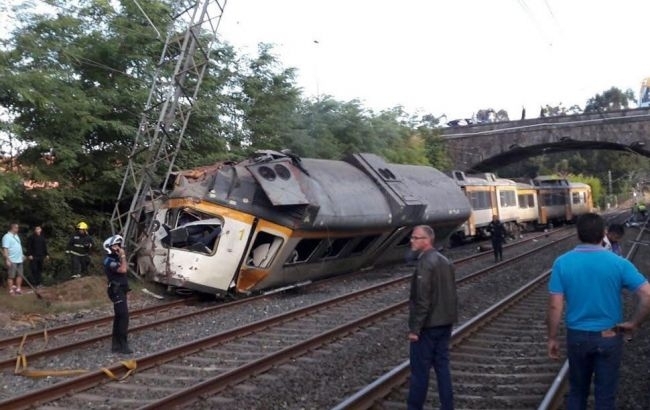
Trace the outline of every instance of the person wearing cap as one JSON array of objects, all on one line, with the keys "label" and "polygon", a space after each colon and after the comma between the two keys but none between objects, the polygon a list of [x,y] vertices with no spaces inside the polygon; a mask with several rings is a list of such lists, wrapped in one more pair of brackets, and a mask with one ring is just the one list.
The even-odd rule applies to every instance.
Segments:
[{"label": "person wearing cap", "polygon": [[[578,238],[581,243],[555,260],[548,285],[549,297],[547,322],[548,330],[547,346],[549,358],[559,359],[558,330],[566,303],[566,348],[569,367],[569,393],[566,400],[566,409],[586,409],[591,383],[594,379],[595,409],[617,409],[615,403],[625,334],[634,331],[650,313],[650,285],[646,279],[629,260],[618,256],[601,245],[605,232],[605,223],[602,217],[594,213],[580,215],[576,223]],[[637,294],[637,307],[630,319],[624,322],[621,296],[623,288]]]},{"label": "person wearing cap", "polygon": [[92,237],[88,233],[88,224],[82,221],[77,224],[75,234],[70,238],[66,252],[71,256],[72,278],[78,278],[82,275],[87,275],[90,262],[90,256],[89,254],[94,245]]},{"label": "person wearing cap", "polygon": [[127,298],[127,294],[130,290],[127,277],[128,266],[127,257],[123,245],[124,239],[119,235],[114,235],[104,240],[104,248],[107,253],[103,263],[104,269],[108,282],[107,293],[114,306],[114,315],[111,350],[113,353],[132,354],[133,350],[129,347],[128,340],[128,334],[129,316]]}]

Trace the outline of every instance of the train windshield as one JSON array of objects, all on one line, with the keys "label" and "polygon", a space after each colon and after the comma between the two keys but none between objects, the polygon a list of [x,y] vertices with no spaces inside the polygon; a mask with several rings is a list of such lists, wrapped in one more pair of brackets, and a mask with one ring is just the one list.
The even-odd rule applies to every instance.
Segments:
[{"label": "train windshield", "polygon": [[167,225],[163,225],[166,235],[161,239],[161,243],[166,247],[180,249],[207,254],[211,254],[216,248],[217,243],[222,230],[223,224],[222,220],[213,216],[186,209],[182,209],[170,216],[177,222],[169,225],[176,227],[172,229]]}]

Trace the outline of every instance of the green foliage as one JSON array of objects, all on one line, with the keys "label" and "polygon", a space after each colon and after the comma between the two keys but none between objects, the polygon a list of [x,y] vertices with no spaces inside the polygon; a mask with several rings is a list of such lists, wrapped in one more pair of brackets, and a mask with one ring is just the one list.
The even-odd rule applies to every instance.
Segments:
[{"label": "green foliage", "polygon": [[636,103],[636,100],[634,96],[634,92],[630,89],[623,91],[615,87],[613,87],[601,94],[596,94],[595,96],[588,100],[584,111],[586,113],[612,111],[619,110],[628,108],[630,102]]},{"label": "green foliage", "polygon": [[587,184],[590,186],[592,195],[593,205],[596,206],[601,203],[604,195],[603,187],[600,179],[592,176],[585,176],[581,174],[577,175],[568,175],[567,179],[572,182],[579,182]]},{"label": "green foliage", "polygon": [[[0,177],[0,223],[19,219],[24,227],[43,223],[55,250],[61,251],[74,225],[82,219],[89,223],[96,239],[109,234],[108,218],[114,205],[164,42],[134,2],[113,2],[106,0],[79,0],[73,3],[57,0],[47,0],[61,7],[56,15],[36,14],[27,7],[20,11],[21,24],[0,49],[0,110],[10,118],[0,124],[0,139],[8,132],[17,140],[20,152],[16,159],[19,166]],[[432,165],[443,170],[452,169],[451,159],[439,131],[439,119],[431,114],[420,116],[408,114],[399,106],[377,112],[367,109],[358,100],[338,101],[328,95],[306,100],[296,86],[296,69],[283,67],[270,46],[262,43],[254,56],[238,55],[230,44],[216,44],[184,135],[183,145],[174,166],[185,169],[225,160],[238,160],[258,149],[289,149],[301,156],[337,159],[354,152],[370,152],[383,156],[390,162]],[[639,161],[598,153],[577,153],[558,157],[546,156],[519,163],[517,176],[540,173],[584,173],[603,181],[609,168],[613,174],[613,190],[622,192],[631,187],[635,177],[633,167],[640,167]],[[181,4],[174,1],[139,0],[139,4],[163,36],[170,30],[180,31],[183,27],[171,27],[171,16]],[[588,105],[590,110],[614,109],[627,106],[630,95],[613,89],[593,98]],[[22,186],[25,180],[60,183],[57,189],[27,190]],[[487,109],[476,115],[486,121],[507,121],[507,112]],[[548,107],[548,115],[563,115],[575,108]],[[594,191],[602,189],[593,182]]]},{"label": "green foliage", "polygon": [[551,117],[569,115],[579,114],[583,112],[579,105],[574,105],[570,107],[565,107],[561,102],[556,106],[552,106],[547,104],[547,105],[541,108],[540,113],[540,117]]}]

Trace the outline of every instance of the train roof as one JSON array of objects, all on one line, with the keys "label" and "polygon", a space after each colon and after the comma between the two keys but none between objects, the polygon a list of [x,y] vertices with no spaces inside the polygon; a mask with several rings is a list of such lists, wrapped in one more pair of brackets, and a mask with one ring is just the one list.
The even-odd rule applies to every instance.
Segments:
[{"label": "train roof", "polygon": [[460,186],[474,186],[478,185],[491,186],[501,186],[505,185],[510,186],[514,186],[517,184],[514,180],[497,177],[495,174],[491,173],[467,174],[461,171],[451,171],[450,176]]},{"label": "train roof", "polygon": [[537,187],[548,189],[557,188],[565,189],[567,188],[586,189],[591,189],[590,185],[582,182],[572,182],[565,178],[554,176],[539,176],[530,181]]},{"label": "train roof", "polygon": [[538,176],[533,178],[531,182],[537,186],[565,186],[565,187],[569,186],[569,181],[565,178],[554,176]]},{"label": "train roof", "polygon": [[224,163],[180,173],[169,198],[186,197],[196,197],[245,212],[296,229],[323,229],[327,228],[352,229],[419,224],[432,224],[442,221],[450,224],[459,224],[468,218],[471,211],[467,198],[453,181],[435,168],[424,166],[391,164],[373,154],[353,154],[343,161],[303,158],[287,153],[272,151],[259,151],[252,157],[238,163]]}]

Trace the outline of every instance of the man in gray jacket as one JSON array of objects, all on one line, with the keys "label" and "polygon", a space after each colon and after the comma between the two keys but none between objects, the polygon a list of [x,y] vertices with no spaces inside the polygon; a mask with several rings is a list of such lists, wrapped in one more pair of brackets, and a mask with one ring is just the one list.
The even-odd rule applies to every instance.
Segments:
[{"label": "man in gray jacket", "polygon": [[441,409],[446,410],[453,409],[453,392],[449,361],[449,348],[452,326],[457,320],[457,299],[454,268],[450,261],[433,248],[435,236],[433,229],[428,226],[423,225],[415,227],[411,235],[411,249],[419,254],[416,268],[411,281],[409,308],[410,367],[411,371],[408,401],[408,409],[422,409],[425,403],[428,386],[430,367],[434,368],[436,374]]}]

